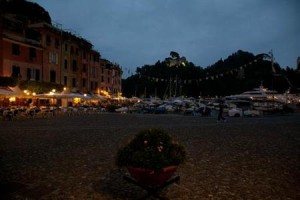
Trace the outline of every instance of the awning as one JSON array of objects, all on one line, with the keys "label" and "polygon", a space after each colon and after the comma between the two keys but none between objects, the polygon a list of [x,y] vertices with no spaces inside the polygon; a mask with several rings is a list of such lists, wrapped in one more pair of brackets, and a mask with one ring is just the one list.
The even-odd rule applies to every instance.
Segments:
[{"label": "awning", "polygon": [[38,94],[34,96],[37,98],[49,98],[64,99],[81,98],[81,99],[88,100],[92,98],[89,96],[78,93],[52,93],[54,94],[50,93],[52,94]]},{"label": "awning", "polygon": [[12,96],[17,94],[17,93],[8,88],[0,88],[0,95],[7,96]]}]

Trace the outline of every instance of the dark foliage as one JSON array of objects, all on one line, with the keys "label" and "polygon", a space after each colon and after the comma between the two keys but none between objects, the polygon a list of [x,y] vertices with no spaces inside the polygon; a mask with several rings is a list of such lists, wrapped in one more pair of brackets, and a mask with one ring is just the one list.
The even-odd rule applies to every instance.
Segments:
[{"label": "dark foliage", "polygon": [[51,24],[51,19],[49,13],[42,7],[36,3],[30,2],[23,0],[2,0],[0,1],[1,13],[8,13],[17,15],[17,19],[18,19],[23,22],[32,23],[45,22]]},{"label": "dark foliage", "polygon": [[130,166],[152,169],[155,171],[160,171],[162,168],[173,165],[178,165],[184,162],[186,158],[186,152],[183,146],[173,142],[171,137],[168,133],[163,130],[157,129],[148,129],[140,132],[131,140],[129,144],[118,150],[117,154],[116,163],[119,167],[131,165]]},{"label": "dark foliage", "polygon": [[173,82],[177,81],[178,88],[177,91],[178,94],[193,96],[199,94],[191,88],[196,86],[196,81],[192,82],[189,87],[185,87],[188,85],[183,84],[186,79],[187,78],[195,80],[203,73],[203,69],[194,65],[193,63],[189,62],[185,62],[185,67],[183,64],[173,67],[169,67],[169,58],[166,58],[163,62],[158,61],[153,65],[145,65],[142,67],[136,70],[137,74],[130,77],[122,82],[123,89],[123,93],[127,96],[146,96],[155,96],[155,95],[163,97],[164,96],[168,96],[170,87],[174,88],[173,89],[172,93],[176,92],[173,84],[170,86],[170,79]]},{"label": "dark foliage", "polygon": [[0,86],[4,86],[7,87],[5,86],[15,87],[17,84],[18,80],[16,78],[10,77],[0,77]]},{"label": "dark foliage", "polygon": [[20,81],[19,86],[21,90],[29,90],[38,94],[43,93],[47,93],[54,89],[58,92],[61,92],[63,89],[63,85],[49,82],[45,82],[31,81]]},{"label": "dark foliage", "polygon": [[[274,63],[275,74],[272,68],[272,62],[268,59],[261,59],[263,54],[255,55],[251,53],[240,50],[226,58],[219,60],[214,64],[203,69],[187,61],[185,66],[169,67],[168,62],[173,59],[177,59],[180,57],[178,53],[171,51],[170,57],[161,62],[159,61],[152,65],[145,65],[136,69],[136,74],[122,81],[123,86],[123,94],[128,97],[135,96],[142,97],[157,96],[163,98],[172,95],[182,96],[182,95],[195,97],[202,96],[223,96],[233,94],[237,94],[258,87],[262,82],[265,87],[276,90],[279,92],[284,92],[291,87],[296,87],[300,88],[300,74],[296,71],[289,68],[285,70],[280,67],[277,63]],[[177,78],[177,87],[174,83]],[[170,87],[174,90],[170,93]],[[214,77],[221,74],[223,76]],[[176,93],[174,89],[177,88]]]}]

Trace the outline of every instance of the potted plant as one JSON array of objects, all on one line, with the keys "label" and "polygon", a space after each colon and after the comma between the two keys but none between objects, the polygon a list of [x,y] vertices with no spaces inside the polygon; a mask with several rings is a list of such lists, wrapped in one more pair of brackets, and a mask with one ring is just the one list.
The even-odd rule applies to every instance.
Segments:
[{"label": "potted plant", "polygon": [[178,165],[183,163],[186,158],[186,152],[183,146],[179,144],[174,142],[171,137],[166,131],[159,129],[148,129],[140,132],[125,146],[118,150],[116,161],[116,164],[120,167],[127,167],[130,174],[135,180],[143,184],[150,185],[159,185],[170,179],[176,170]]}]

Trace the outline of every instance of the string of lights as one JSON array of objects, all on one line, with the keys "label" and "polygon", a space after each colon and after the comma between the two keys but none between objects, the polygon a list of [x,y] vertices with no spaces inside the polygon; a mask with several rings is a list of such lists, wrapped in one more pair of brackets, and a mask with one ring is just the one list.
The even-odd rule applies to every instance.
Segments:
[{"label": "string of lights", "polygon": [[170,82],[184,84],[191,84],[195,82],[198,83],[204,81],[210,80],[214,80],[222,77],[228,75],[233,75],[242,71],[246,68],[257,62],[266,58],[269,58],[268,54],[260,54],[256,56],[254,60],[248,63],[238,67],[234,69],[229,70],[221,73],[219,73],[212,75],[205,75],[204,77],[195,79],[182,79],[177,77],[175,78],[170,77],[168,78],[163,78],[152,76],[150,76],[139,73],[139,78],[144,78],[150,81],[157,82]]}]

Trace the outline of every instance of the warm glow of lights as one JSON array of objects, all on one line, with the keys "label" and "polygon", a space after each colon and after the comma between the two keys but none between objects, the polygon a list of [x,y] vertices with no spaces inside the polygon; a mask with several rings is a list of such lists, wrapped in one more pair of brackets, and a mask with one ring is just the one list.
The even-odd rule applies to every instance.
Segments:
[{"label": "warm glow of lights", "polygon": [[54,89],[52,89],[52,92],[55,93],[57,91]]},{"label": "warm glow of lights", "polygon": [[122,95],[121,91],[120,93],[119,91],[117,94],[118,97],[121,97]]},{"label": "warm glow of lights", "polygon": [[68,89],[65,87],[62,89],[65,91]]},{"label": "warm glow of lights", "polygon": [[88,94],[84,94],[84,97],[88,96],[86,95]]},{"label": "warm glow of lights", "polygon": [[81,102],[81,98],[74,98],[74,103],[80,103]]},{"label": "warm glow of lights", "polygon": [[32,94],[33,96],[37,94],[34,92],[31,93],[29,90],[25,90],[23,91],[25,95],[29,95],[28,96]]},{"label": "warm glow of lights", "polygon": [[10,97],[9,100],[9,102],[15,102],[16,101],[16,97]]},{"label": "warm glow of lights", "polygon": [[107,91],[103,90],[99,91],[102,92],[100,93],[107,97],[110,97],[109,93]]}]

